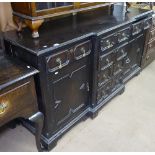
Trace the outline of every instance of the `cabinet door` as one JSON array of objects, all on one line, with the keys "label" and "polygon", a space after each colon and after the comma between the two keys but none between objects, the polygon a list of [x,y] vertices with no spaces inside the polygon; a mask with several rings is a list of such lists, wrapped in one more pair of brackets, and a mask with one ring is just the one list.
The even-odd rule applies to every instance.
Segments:
[{"label": "cabinet door", "polygon": [[71,118],[73,118],[76,114],[84,109],[88,103],[89,97],[89,73],[88,66],[85,65],[81,67],[71,72],[71,71],[67,74],[57,80],[53,82],[53,90],[54,110],[54,115],[56,123],[57,128],[59,127]]}]

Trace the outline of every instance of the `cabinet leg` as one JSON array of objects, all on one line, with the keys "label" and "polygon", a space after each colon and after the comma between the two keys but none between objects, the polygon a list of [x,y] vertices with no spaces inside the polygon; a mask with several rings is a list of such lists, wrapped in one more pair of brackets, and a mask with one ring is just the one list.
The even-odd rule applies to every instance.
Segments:
[{"label": "cabinet leg", "polygon": [[34,123],[35,127],[35,131],[36,129],[35,133],[36,145],[39,152],[41,152],[45,150],[41,142],[41,135],[43,126],[44,118],[43,114],[40,112],[37,113],[31,117],[30,116],[29,120]]},{"label": "cabinet leg", "polygon": [[98,116],[98,112],[95,112],[91,113],[90,117],[92,118],[90,119],[94,119]]},{"label": "cabinet leg", "polygon": [[124,93],[125,89],[125,86],[119,93],[119,95],[122,95]]},{"label": "cabinet leg", "polygon": [[39,36],[38,30],[40,26],[41,26],[44,21],[43,19],[33,21],[25,19],[26,20],[24,20],[26,25],[31,29],[32,33],[32,37],[34,38],[38,38]]}]

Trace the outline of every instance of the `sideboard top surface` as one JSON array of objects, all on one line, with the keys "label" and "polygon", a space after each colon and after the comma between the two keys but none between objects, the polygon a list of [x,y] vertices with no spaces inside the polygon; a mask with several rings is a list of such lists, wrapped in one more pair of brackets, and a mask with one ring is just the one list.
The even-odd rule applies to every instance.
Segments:
[{"label": "sideboard top surface", "polygon": [[[124,7],[120,5],[114,5],[114,8],[112,12],[110,9],[100,9],[100,10],[83,14],[78,14],[75,16],[66,17],[61,19],[45,22],[41,28],[40,29],[39,34],[40,32],[40,37],[36,39],[31,38],[31,33],[29,29],[25,28],[22,33],[19,34],[15,31],[4,32],[4,38],[9,41],[28,50],[30,52],[36,55],[39,55],[43,53],[61,46],[62,45],[77,39],[78,38],[83,38],[91,36],[93,34],[98,34],[99,32],[103,32],[109,30],[109,32],[112,28],[117,27],[120,25],[126,24],[127,22],[131,22],[138,18],[145,16],[152,12],[152,11],[140,9],[141,8],[130,8],[128,12],[126,12]],[[54,44],[58,44],[60,46],[55,47]]]}]

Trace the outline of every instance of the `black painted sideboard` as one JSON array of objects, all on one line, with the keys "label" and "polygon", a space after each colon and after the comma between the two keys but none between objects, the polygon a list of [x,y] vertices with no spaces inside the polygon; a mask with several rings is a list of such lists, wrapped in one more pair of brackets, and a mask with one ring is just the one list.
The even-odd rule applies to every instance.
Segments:
[{"label": "black painted sideboard", "polygon": [[4,33],[4,41],[6,52],[6,54],[16,57],[38,69],[40,72],[35,80],[38,99],[39,109],[44,113],[45,119],[44,128],[42,134],[42,141],[45,148],[49,150],[54,147],[61,136],[78,122],[90,116],[93,118],[97,115],[101,107],[117,95],[123,92],[127,81],[141,72],[141,62],[144,49],[145,38],[152,23],[152,11],[142,10],[143,9],[130,8],[127,13],[126,10],[123,6],[115,5],[111,8],[104,8],[91,12],[77,15],[45,23],[40,30],[40,38],[36,39],[31,39],[31,34],[27,28],[21,33],[17,33],[14,31]]}]

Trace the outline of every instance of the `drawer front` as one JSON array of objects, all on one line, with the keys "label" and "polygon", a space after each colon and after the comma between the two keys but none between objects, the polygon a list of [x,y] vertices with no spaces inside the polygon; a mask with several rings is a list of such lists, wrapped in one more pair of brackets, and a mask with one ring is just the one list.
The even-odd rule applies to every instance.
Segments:
[{"label": "drawer front", "polygon": [[112,47],[117,43],[117,38],[116,34],[111,34],[113,35],[110,35],[107,37],[101,39],[100,43],[101,51],[104,51],[111,48]]},{"label": "drawer front", "polygon": [[113,70],[113,66],[111,66],[102,71],[98,74],[98,85],[99,87],[103,85],[110,80],[110,79],[112,75]]},{"label": "drawer front", "polygon": [[117,74],[117,75],[113,77],[113,86],[112,91],[114,91],[118,89],[122,84],[123,82],[123,75],[121,74]]},{"label": "drawer front", "polygon": [[131,32],[131,27],[127,27],[129,28],[126,28],[118,32],[117,37],[118,37],[118,41],[119,43],[125,41],[129,39]]},{"label": "drawer front", "polygon": [[100,56],[99,60],[100,58],[99,63],[99,69],[102,70],[103,70],[112,65],[113,65],[114,61],[113,58],[114,60],[114,51],[110,52],[108,54],[101,56]]},{"label": "drawer front", "polygon": [[122,73],[124,65],[124,59],[117,61],[114,65],[114,69],[113,73],[114,75],[118,75],[118,74]]},{"label": "drawer front", "polygon": [[150,36],[149,40],[151,40],[155,39],[155,29],[151,31],[150,32]]},{"label": "drawer front", "polygon": [[0,125],[2,125],[15,118],[20,117],[28,118],[36,112],[37,112],[37,103],[36,96],[35,92],[33,79],[25,81],[24,82],[17,85],[12,86],[9,88],[0,92]]},{"label": "drawer front", "polygon": [[68,49],[63,51],[61,51],[56,54],[54,54],[50,56],[46,57],[46,61],[48,70],[50,72],[55,72],[57,70],[62,69],[62,68],[67,66],[69,63],[83,58],[87,56],[91,53],[92,48],[92,44],[90,40],[83,42],[79,44],[75,45]]},{"label": "drawer front", "polygon": [[120,61],[121,60],[127,56],[128,46],[126,43],[125,45],[124,45],[120,47],[116,50],[116,61]]},{"label": "drawer front", "polygon": [[48,70],[49,72],[53,72],[64,67],[69,64],[69,60],[70,62],[69,57],[69,51],[67,50],[65,51],[59,52],[58,54],[50,56],[46,58],[47,62]]},{"label": "drawer front", "polygon": [[152,18],[147,18],[149,19],[145,19],[144,22],[144,29],[148,29],[151,28],[152,22]]},{"label": "drawer front", "polygon": [[148,53],[149,53],[153,50],[155,50],[155,40],[154,40],[148,43]]},{"label": "drawer front", "polygon": [[76,45],[74,49],[74,57],[77,61],[78,60],[90,54],[92,49],[92,46],[91,41],[86,41],[86,42]]},{"label": "drawer front", "polygon": [[143,21],[141,21],[132,25],[133,27],[132,31],[132,35],[135,35],[141,33],[143,30]]},{"label": "drawer front", "polygon": [[97,103],[99,103],[105,99],[110,95],[112,88],[112,81],[110,80],[109,82],[97,91]]}]

